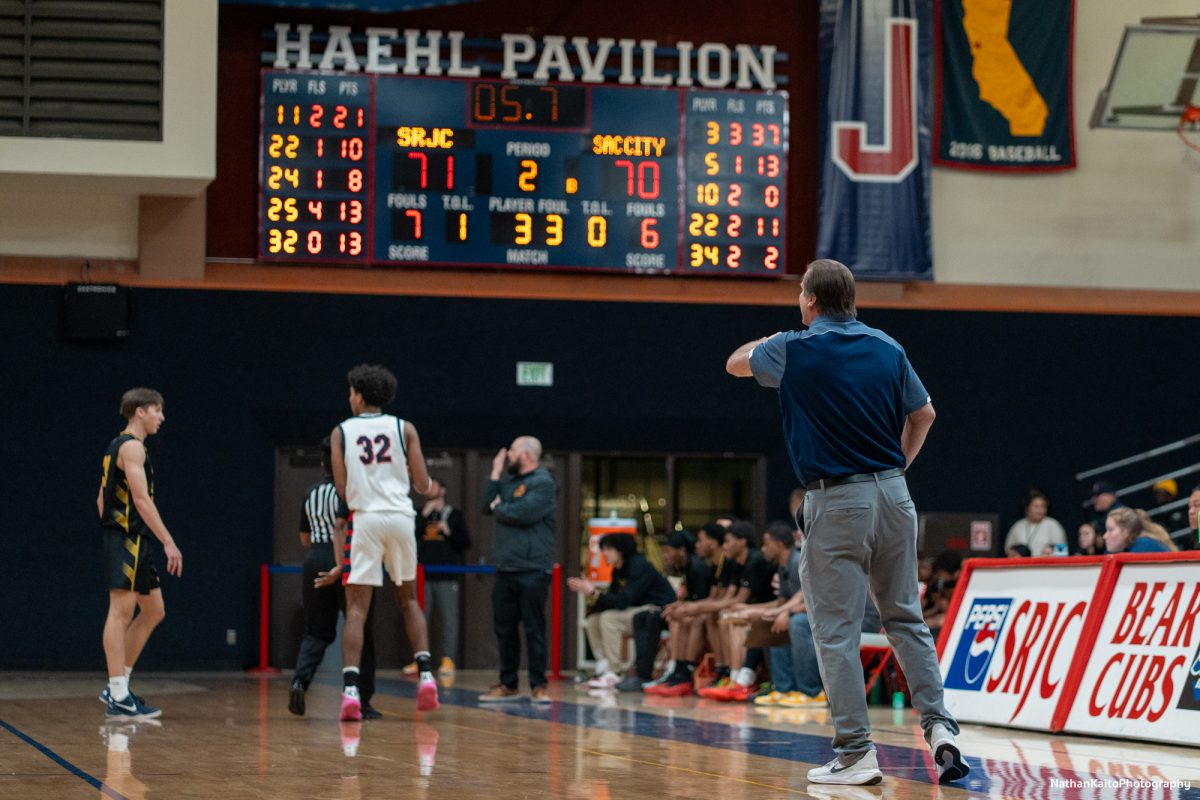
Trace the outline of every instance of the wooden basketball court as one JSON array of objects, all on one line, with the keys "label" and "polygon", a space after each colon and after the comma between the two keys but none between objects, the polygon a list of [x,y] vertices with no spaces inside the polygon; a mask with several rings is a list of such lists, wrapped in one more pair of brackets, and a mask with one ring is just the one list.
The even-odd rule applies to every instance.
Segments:
[{"label": "wooden basketball court", "polygon": [[869,798],[1200,797],[1200,766],[1192,749],[966,726],[959,740],[973,771],[960,787],[938,787],[913,710],[873,709],[872,715],[884,783],[870,788],[808,785],[805,771],[830,759],[828,712],[628,695],[594,697],[567,682],[552,685],[555,703],[535,707],[525,697],[514,703],[481,706],[478,697],[494,678],[488,673],[460,673],[455,686],[442,689],[443,707],[427,715],[415,712],[415,683],[386,672],[373,703],[385,718],[363,723],[338,723],[339,686],[324,675],[308,691],[308,713],[303,719],[287,712],[287,679],[256,679],[232,673],[136,675],[136,690],[164,710],[160,721],[108,722],[96,697],[104,683],[97,675],[41,674],[0,676],[0,797],[30,800],[106,797],[114,800],[152,798],[335,798],[342,800],[381,798],[715,798],[737,800],[795,797]]}]

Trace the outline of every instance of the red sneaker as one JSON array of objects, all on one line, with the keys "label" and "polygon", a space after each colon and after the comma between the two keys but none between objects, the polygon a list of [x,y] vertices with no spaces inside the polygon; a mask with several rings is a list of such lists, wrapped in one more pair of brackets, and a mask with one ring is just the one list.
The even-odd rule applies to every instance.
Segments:
[{"label": "red sneaker", "polygon": [[673,684],[662,684],[651,688],[655,689],[654,695],[668,697],[685,697],[692,694],[692,683],[689,681]]},{"label": "red sneaker", "polygon": [[724,700],[734,702],[747,702],[758,694],[756,687],[752,686],[743,686],[740,684],[734,683],[726,689]]},{"label": "red sneaker", "polygon": [[698,693],[702,698],[723,701],[727,699],[726,694],[732,686],[732,682],[727,679],[723,679],[700,689],[699,688]]}]

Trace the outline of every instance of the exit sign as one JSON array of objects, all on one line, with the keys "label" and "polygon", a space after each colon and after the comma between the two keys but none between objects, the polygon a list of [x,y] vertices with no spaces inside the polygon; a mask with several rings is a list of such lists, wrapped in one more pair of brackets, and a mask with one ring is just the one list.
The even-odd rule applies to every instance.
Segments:
[{"label": "exit sign", "polygon": [[548,387],[553,386],[553,362],[516,362],[516,382],[518,386],[537,386]]}]

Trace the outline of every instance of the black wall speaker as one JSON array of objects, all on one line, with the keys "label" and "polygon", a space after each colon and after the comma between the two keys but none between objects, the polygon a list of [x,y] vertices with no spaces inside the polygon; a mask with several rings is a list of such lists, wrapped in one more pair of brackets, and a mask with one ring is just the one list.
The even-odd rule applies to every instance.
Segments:
[{"label": "black wall speaker", "polygon": [[86,341],[122,341],[130,334],[130,292],[128,287],[111,284],[79,283],[67,283],[63,290],[63,318],[65,338],[69,340]]}]

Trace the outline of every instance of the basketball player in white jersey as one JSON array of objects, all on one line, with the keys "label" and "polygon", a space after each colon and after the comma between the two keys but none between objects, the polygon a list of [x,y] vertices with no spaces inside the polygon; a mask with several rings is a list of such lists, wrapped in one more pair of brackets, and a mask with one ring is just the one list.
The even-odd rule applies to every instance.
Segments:
[{"label": "basketball player in white jersey", "polygon": [[349,402],[353,416],[334,429],[331,435],[334,482],[352,514],[348,577],[344,577],[347,609],[343,633],[344,687],[340,717],[343,721],[363,718],[357,685],[365,622],[374,587],[382,585],[384,566],[395,583],[396,596],[419,671],[417,708],[428,711],[438,707],[437,685],[433,676],[425,620],[416,598],[417,549],[411,486],[424,496],[431,493],[434,485],[426,467],[416,429],[410,423],[381,411],[395,396],[398,380],[385,367],[365,364],[354,367],[348,374]]}]

